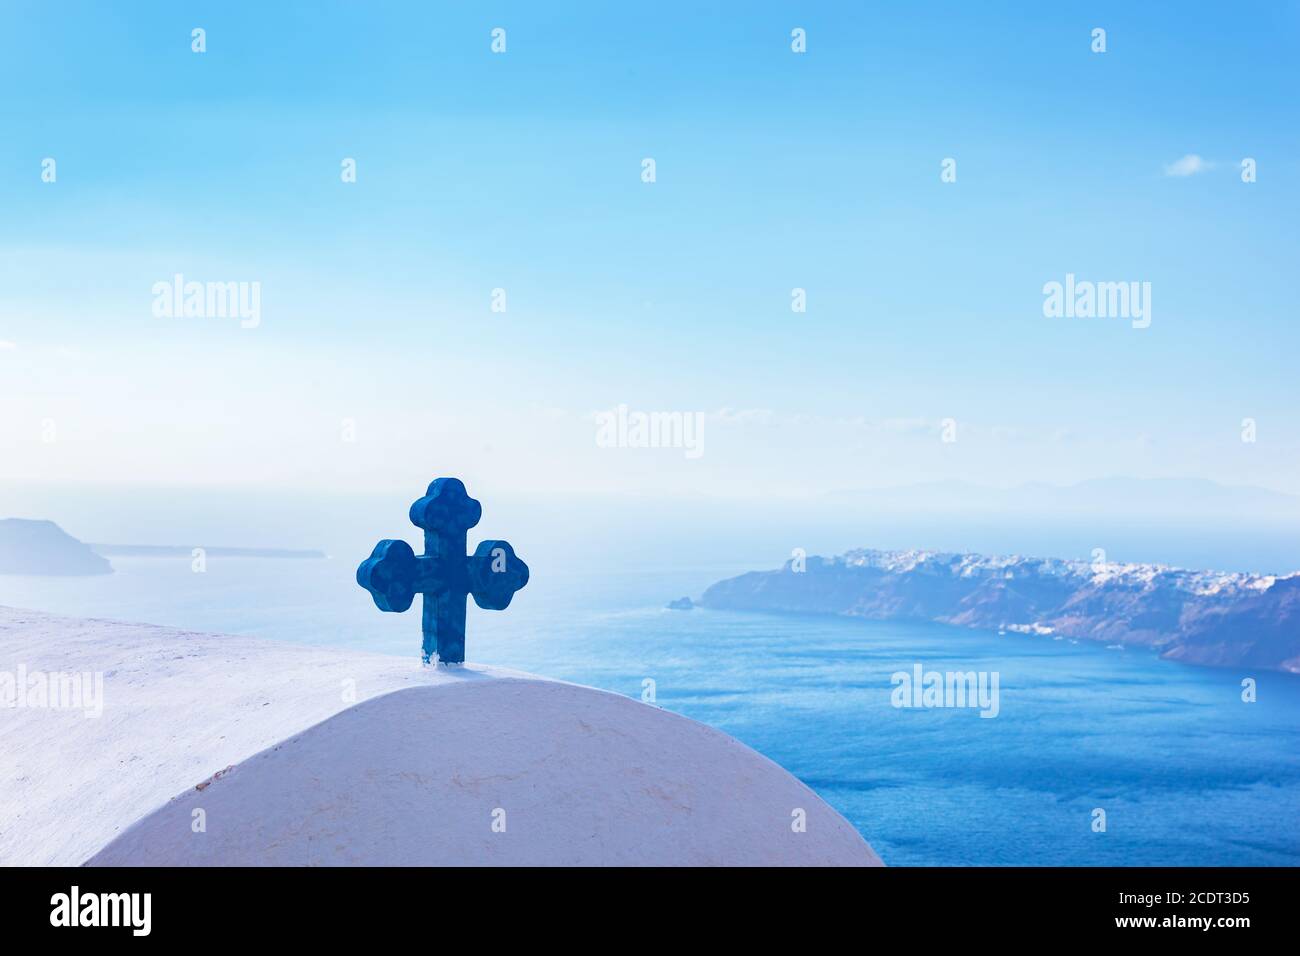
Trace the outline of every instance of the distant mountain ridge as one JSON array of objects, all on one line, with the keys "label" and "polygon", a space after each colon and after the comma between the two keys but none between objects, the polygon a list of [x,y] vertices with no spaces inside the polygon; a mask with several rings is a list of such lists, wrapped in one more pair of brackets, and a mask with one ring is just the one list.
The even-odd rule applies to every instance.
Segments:
[{"label": "distant mountain ridge", "polygon": [[793,560],[778,570],[748,573],[716,583],[704,592],[700,604],[709,608],[790,613],[834,614],[877,619],[925,620],[961,626],[1053,635],[1154,648],[1165,658],[1210,666],[1258,668],[1300,673],[1300,571],[1285,576],[1189,570],[1154,564],[1091,563],[1071,560],[924,551],[888,551],[857,549],[833,558],[807,557],[804,571],[796,571]]}]

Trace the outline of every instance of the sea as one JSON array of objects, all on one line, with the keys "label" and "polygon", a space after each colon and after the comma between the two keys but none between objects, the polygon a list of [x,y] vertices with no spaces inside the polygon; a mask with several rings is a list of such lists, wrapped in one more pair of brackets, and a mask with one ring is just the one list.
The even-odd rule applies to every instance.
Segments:
[{"label": "sea", "polygon": [[[587,684],[674,711],[723,730],[788,769],[850,820],[889,865],[1300,865],[1300,676],[1177,664],[1140,650],[931,624],[664,608],[673,597],[698,595],[711,583],[744,567],[674,567],[539,571],[505,613],[469,608],[467,658]],[[113,557],[114,575],[68,578],[0,576],[0,604],[415,657],[420,647],[420,613],[382,614],[355,582],[355,560],[209,557],[203,574],[185,557]],[[974,707],[897,707],[893,676],[920,666],[926,671],[998,674],[998,716],[987,719]],[[1245,678],[1255,680],[1253,703],[1242,699]]]}]

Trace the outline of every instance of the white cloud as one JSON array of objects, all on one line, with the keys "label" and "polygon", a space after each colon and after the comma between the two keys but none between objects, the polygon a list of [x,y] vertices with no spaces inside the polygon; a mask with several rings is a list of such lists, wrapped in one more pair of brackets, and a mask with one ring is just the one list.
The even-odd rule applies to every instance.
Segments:
[{"label": "white cloud", "polygon": [[0,339],[0,351],[17,349],[17,343],[7,340]]},{"label": "white cloud", "polygon": [[1181,177],[1191,176],[1208,170],[1214,165],[1196,154],[1187,154],[1174,162],[1165,166],[1164,171],[1166,176]]}]

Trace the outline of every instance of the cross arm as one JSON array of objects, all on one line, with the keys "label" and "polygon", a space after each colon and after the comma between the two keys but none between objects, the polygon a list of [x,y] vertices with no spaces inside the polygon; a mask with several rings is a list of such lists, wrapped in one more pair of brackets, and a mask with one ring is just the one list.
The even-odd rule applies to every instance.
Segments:
[{"label": "cross arm", "polygon": [[514,594],[529,582],[529,569],[526,563],[516,555],[512,546],[504,540],[485,540],[478,545],[474,553],[467,558],[469,589],[478,607],[490,610],[504,610],[509,606]]},{"label": "cross arm", "polygon": [[[403,612],[410,608],[417,593],[430,594],[455,589],[464,582],[446,580],[445,567],[427,555],[417,556],[407,541],[387,539],[377,545],[369,558],[360,565],[357,572],[357,583],[370,592],[377,607],[382,611]],[[463,594],[469,587],[461,586],[460,590]]]}]

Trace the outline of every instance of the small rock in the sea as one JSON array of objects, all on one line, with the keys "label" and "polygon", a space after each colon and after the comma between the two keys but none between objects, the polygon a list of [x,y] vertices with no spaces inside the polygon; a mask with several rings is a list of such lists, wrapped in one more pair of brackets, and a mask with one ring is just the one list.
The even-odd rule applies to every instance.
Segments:
[{"label": "small rock in the sea", "polygon": [[695,605],[691,598],[684,596],[669,602],[666,606],[667,609],[680,610],[691,610]]}]

